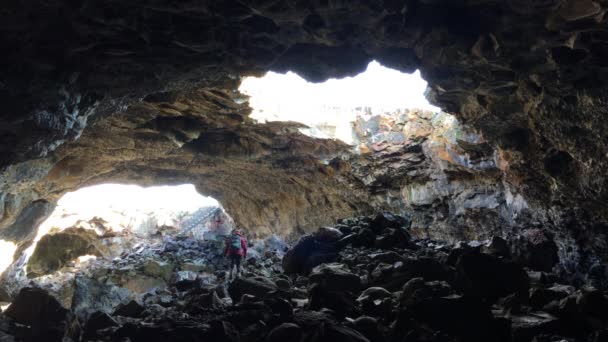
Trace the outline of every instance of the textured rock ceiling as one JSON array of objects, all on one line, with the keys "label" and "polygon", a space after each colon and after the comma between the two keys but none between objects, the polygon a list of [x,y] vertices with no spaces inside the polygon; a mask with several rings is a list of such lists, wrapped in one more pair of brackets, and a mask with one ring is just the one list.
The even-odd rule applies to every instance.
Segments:
[{"label": "textured rock ceiling", "polygon": [[22,235],[13,223],[22,208],[39,213],[66,190],[89,183],[121,180],[143,183],[193,181],[204,193],[218,196],[235,216],[246,216],[241,204],[252,199],[265,218],[283,217],[287,220],[317,223],[350,211],[365,211],[365,195],[354,196],[358,190],[334,183],[331,172],[319,160],[335,155],[340,148],[329,142],[311,142],[285,127],[252,126],[243,111],[224,100],[234,96],[241,76],[259,75],[268,70],[283,71],[292,70],[312,81],[360,73],[372,58],[389,67],[410,72],[418,68],[429,83],[428,96],[433,103],[456,115],[462,122],[480,130],[488,142],[502,151],[508,181],[523,192],[529,201],[560,212],[574,213],[579,222],[601,222],[607,217],[608,125],[606,117],[608,37],[605,1],[569,0],[441,1],[437,0],[279,1],[109,1],[5,1],[0,16],[0,43],[4,52],[0,57],[0,156],[3,227],[12,224],[9,236]]}]

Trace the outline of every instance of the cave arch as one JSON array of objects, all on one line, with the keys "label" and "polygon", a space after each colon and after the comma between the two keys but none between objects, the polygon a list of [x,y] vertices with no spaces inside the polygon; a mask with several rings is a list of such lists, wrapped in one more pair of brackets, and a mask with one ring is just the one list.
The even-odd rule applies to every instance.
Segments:
[{"label": "cave arch", "polygon": [[[286,127],[251,127],[237,90],[241,77],[276,71],[294,70],[313,81],[359,73],[372,58],[403,71],[419,70],[429,84],[427,95],[431,102],[457,116],[461,121],[481,131],[488,143],[499,148],[507,181],[523,191],[534,204],[550,213],[587,206],[604,222],[608,218],[605,153],[608,130],[606,115],[606,5],[592,1],[496,2],[379,1],[319,1],[308,4],[291,1],[229,1],[195,4],[160,1],[152,8],[140,2],[70,1],[54,0],[49,2],[37,1],[25,7],[13,1],[0,14],[1,42],[8,52],[0,56],[2,80],[0,96],[4,105],[0,131],[1,202],[3,227],[8,227],[26,206],[36,201],[52,203],[64,192],[88,182],[125,179],[146,182],[179,178],[196,183],[199,175],[211,169],[225,175],[203,185],[218,193],[230,189],[230,199],[257,198],[256,210],[264,215],[281,209],[286,198],[297,195],[291,203],[327,212],[326,206],[348,215],[355,208],[370,209],[363,189],[339,188],[328,195],[325,191],[335,170],[313,158],[330,159],[340,146],[277,136],[277,132],[291,129]],[[554,183],[544,161],[555,150],[574,156],[571,168],[580,174],[575,181]],[[235,182],[235,175],[245,173],[276,182],[279,196],[271,196],[253,182]],[[315,212],[299,209],[275,226],[319,221]],[[288,145],[297,151],[310,151],[306,157],[276,147]],[[261,166],[244,166],[244,160],[263,161]],[[212,152],[225,158],[219,162],[208,159]],[[195,135],[202,129],[209,129],[203,141]],[[581,139],[571,132],[584,132],[590,139]],[[280,178],[270,171],[287,170]],[[172,120],[155,120],[159,113]],[[184,155],[175,152],[186,145]],[[311,197],[302,193],[324,193]],[[338,198],[348,198],[342,205]]]}]

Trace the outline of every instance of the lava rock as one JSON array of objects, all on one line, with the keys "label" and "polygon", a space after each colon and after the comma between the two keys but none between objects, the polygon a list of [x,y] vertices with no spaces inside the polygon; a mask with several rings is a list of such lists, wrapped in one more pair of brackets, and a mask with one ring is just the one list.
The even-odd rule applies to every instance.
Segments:
[{"label": "lava rock", "polygon": [[386,212],[384,213],[379,213],[373,217],[370,223],[370,228],[377,234],[381,233],[384,229],[389,228],[400,228],[409,229],[411,225],[411,219],[407,218]]},{"label": "lava rock", "polygon": [[308,274],[314,267],[322,263],[334,261],[338,255],[338,250],[335,244],[330,242],[323,242],[316,240],[311,234],[300,238],[290,250],[285,255],[282,262],[283,269],[285,273],[292,274],[296,273],[303,274]]},{"label": "lava rock", "polygon": [[321,242],[333,242],[338,240],[343,237],[344,234],[339,230],[335,228],[331,227],[320,227],[313,235],[314,239]]},{"label": "lava rock", "polygon": [[546,230],[540,229],[531,229],[526,231],[512,242],[512,255],[515,260],[537,271],[541,271],[550,272],[555,264],[559,263],[558,248],[551,233]]},{"label": "lava rock", "polygon": [[117,306],[112,315],[115,316],[120,316],[136,318],[140,317],[145,308],[144,308],[143,304],[136,300],[133,299],[122,303]]},{"label": "lava rock", "polygon": [[528,276],[524,269],[519,265],[513,262],[501,259],[491,255],[481,253],[477,251],[466,252],[460,256],[456,264],[457,278],[459,285],[466,295],[474,297],[480,297],[492,300],[514,293],[522,297],[527,297],[530,284]]},{"label": "lava rock", "polygon": [[107,313],[98,311],[91,314],[84,327],[82,337],[83,341],[95,340],[103,335],[97,332],[107,328],[118,326],[118,323],[111,317]]},{"label": "lava rock", "polygon": [[38,288],[29,288],[27,287],[22,289],[8,308],[4,311],[4,315],[13,319],[18,323],[25,325],[30,326],[30,330],[28,334],[33,340],[58,341],[62,340],[66,326],[66,322],[68,314],[68,310],[63,307],[57,300],[46,291]]},{"label": "lava rock", "polygon": [[272,291],[276,291],[277,287],[274,282],[273,282],[267,278],[261,277],[256,277],[246,278],[242,277],[236,279],[229,284],[228,291],[233,300],[233,301],[237,301],[245,294],[249,294],[258,297],[262,297],[266,294]]},{"label": "lava rock", "polygon": [[354,292],[359,290],[362,284],[360,277],[350,272],[345,265],[337,263],[333,263],[329,264],[323,264],[315,267],[309,277],[309,284],[318,284],[328,291],[343,291]]},{"label": "lava rock", "polygon": [[264,341],[269,342],[276,342],[295,341],[299,341],[302,334],[301,328],[297,324],[291,323],[283,323],[272,329]]}]

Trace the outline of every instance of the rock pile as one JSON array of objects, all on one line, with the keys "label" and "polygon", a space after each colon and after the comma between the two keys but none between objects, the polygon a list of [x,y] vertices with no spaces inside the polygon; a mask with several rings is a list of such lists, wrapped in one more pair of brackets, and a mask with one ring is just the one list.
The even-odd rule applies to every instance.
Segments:
[{"label": "rock pile", "polygon": [[[408,233],[410,220],[389,214],[340,220],[334,227],[323,227],[312,234],[301,237],[283,257],[276,251],[261,252],[246,261],[243,277],[226,282],[220,244],[184,239],[165,239],[160,247],[134,251],[106,267],[104,276],[92,271],[78,275],[76,281],[85,291],[74,290],[74,301],[69,309],[43,289],[24,288],[3,315],[0,330],[2,341],[24,340],[67,341],[301,341],[305,342],[496,341],[522,342],[569,341],[601,342],[608,337],[608,292],[588,285],[573,286],[548,269],[538,271],[538,260],[548,260],[553,253],[548,235],[534,243],[518,243],[496,237],[489,241],[448,244],[427,239],[413,239]],[[132,291],[121,296],[117,274],[126,275],[127,284],[144,276],[164,283],[135,296]],[[110,283],[115,284],[113,290],[107,290]],[[94,293],[93,297],[81,292]]]}]

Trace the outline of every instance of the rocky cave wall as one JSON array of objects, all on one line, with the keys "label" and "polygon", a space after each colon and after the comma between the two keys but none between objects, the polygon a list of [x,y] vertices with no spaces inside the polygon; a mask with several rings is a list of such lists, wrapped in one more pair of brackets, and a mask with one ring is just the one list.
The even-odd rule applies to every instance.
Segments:
[{"label": "rocky cave wall", "polygon": [[479,130],[488,144],[500,150],[505,183],[520,192],[551,229],[565,228],[579,244],[595,250],[608,250],[605,242],[608,190],[606,185],[608,130],[605,118],[607,34],[604,1],[576,0],[520,1],[292,1],[288,0],[183,2],[149,1],[88,1],[36,0],[26,4],[9,0],[0,14],[0,43],[7,52],[0,57],[0,99],[3,104],[0,128],[2,237],[21,241],[64,191],[80,186],[105,181],[124,181],[145,184],[193,181],[202,193],[216,196],[237,219],[254,228],[273,220],[275,227],[296,228],[371,209],[365,190],[334,181],[336,169],[325,164],[340,147],[331,142],[312,142],[284,125],[252,126],[240,110],[222,99],[234,97],[240,76],[258,75],[268,70],[293,70],[311,81],[357,74],[373,59],[404,72],[419,69],[429,84],[428,99],[454,115],[465,124]]},{"label": "rocky cave wall", "polygon": [[[368,211],[369,206],[364,203],[365,193],[334,181],[331,177],[334,171],[322,161],[344,152],[346,146],[336,141],[312,139],[297,132],[298,124],[286,123],[254,124],[247,116],[250,110],[246,103],[238,104],[230,94],[218,89],[199,89],[188,93],[159,93],[147,99],[141,104],[96,123],[75,142],[58,148],[51,156],[20,164],[4,174],[5,191],[22,179],[19,191],[6,199],[6,213],[19,215],[4,215],[4,222],[8,227],[2,231],[2,238],[18,242],[33,237],[37,222],[49,215],[52,204],[64,193],[81,187],[110,181],[144,185],[193,183],[201,193],[215,197],[222,202],[231,216],[253,236],[265,236],[271,233],[285,235],[331,222],[346,215]],[[38,169],[37,177],[24,177],[21,171]],[[31,200],[40,204],[32,208]]]}]

